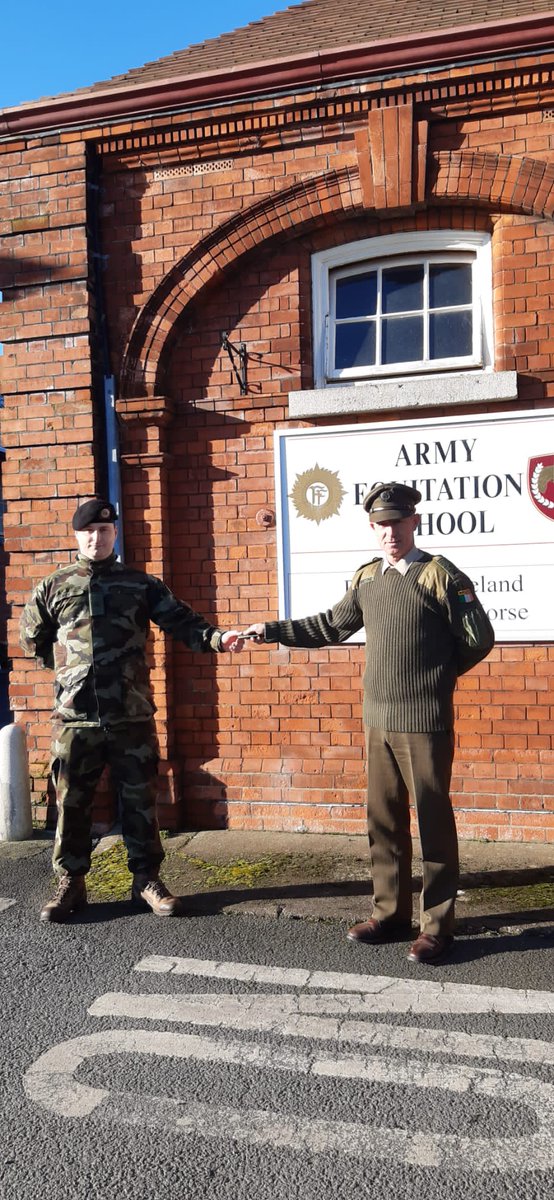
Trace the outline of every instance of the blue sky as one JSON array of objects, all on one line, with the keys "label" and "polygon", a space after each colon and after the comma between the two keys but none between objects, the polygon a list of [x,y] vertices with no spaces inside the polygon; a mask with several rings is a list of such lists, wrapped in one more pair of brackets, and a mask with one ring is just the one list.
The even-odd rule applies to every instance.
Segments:
[{"label": "blue sky", "polygon": [[24,102],[86,86],[244,25],[292,6],[300,0],[149,0],[96,0],[90,5],[76,0],[20,0],[3,5],[0,23],[0,108],[15,106]]}]

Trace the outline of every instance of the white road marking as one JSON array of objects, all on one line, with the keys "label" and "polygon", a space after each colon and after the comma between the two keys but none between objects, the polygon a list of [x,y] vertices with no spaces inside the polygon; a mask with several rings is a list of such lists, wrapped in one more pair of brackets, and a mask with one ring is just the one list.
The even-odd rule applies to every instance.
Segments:
[{"label": "white road marking", "polygon": [[299,987],[306,986],[313,974],[307,970],[265,966],[249,964],[153,955],[140,960],[133,970],[140,972],[167,973],[206,977],[213,977],[248,983],[271,983],[275,985],[281,984],[285,986]]},{"label": "white road marking", "polygon": [[238,995],[200,993],[183,995],[108,993],[95,1000],[88,1010],[90,1016],[188,1024],[245,1031],[269,1032],[288,1037],[299,1037],[363,1045],[372,1048],[406,1050],[424,1055],[435,1054],[525,1063],[554,1064],[554,1044],[527,1038],[506,1038],[493,1035],[473,1035],[462,1032],[344,1020],[350,1014],[362,1015],[370,1011],[367,996],[301,995],[286,994]]},{"label": "white road marking", "polygon": [[15,899],[0,897],[0,912],[4,911],[17,903]]},{"label": "white road marking", "polygon": [[133,970],[140,972],[166,973],[287,987],[328,989],[333,991],[362,993],[372,997],[367,1009],[368,1013],[402,1013],[416,1014],[429,1013],[452,1014],[472,1013],[537,1014],[554,1014],[554,992],[467,985],[398,979],[393,977],[320,972],[228,962],[159,956],[154,955],[140,960]]},{"label": "white road marking", "polygon": [[[271,992],[151,994],[107,993],[97,998],[88,1010],[91,1016],[119,1020],[172,1022],[218,1029],[217,1040],[195,1033],[158,1032],[147,1029],[115,1029],[72,1039],[50,1049],[29,1068],[23,1080],[27,1096],[48,1110],[64,1116],[171,1128],[181,1133],[312,1152],[335,1151],[349,1156],[392,1159],[408,1164],[470,1169],[476,1172],[554,1168],[554,1085],[498,1067],[502,1063],[554,1065],[554,1046],[549,1042],[371,1021],[373,1014],[554,1013],[554,995],[548,992],[406,980],[391,977],[317,972],[232,962],[153,956],[140,960],[134,971],[278,986],[289,991]],[[437,1134],[285,1114],[271,1110],[225,1107],[88,1086],[75,1077],[82,1062],[106,1055],[148,1055],[248,1068],[267,1073],[286,1072],[307,1077],[364,1081],[439,1092],[520,1105],[528,1112],[520,1135],[513,1132],[505,1138]],[[263,1041],[234,1039],[228,1031],[267,1035]],[[445,1057],[487,1060],[495,1066],[445,1061]],[[281,1040],[268,1042],[268,1033]]]},{"label": "white road marking", "polygon": [[[451,1068],[404,1065],[397,1057],[338,1055],[323,1051],[288,1051],[281,1048],[230,1040],[223,1042],[193,1035],[137,1030],[114,1030],[72,1039],[48,1050],[28,1070],[23,1081],[27,1095],[49,1110],[67,1117],[93,1116],[99,1120],[134,1124],[143,1119],[151,1126],[173,1126],[180,1131],[265,1145],[326,1152],[334,1150],[348,1156],[371,1156],[421,1165],[459,1168],[470,1164],[472,1171],[543,1169],[554,1168],[554,1086],[538,1080],[488,1069],[456,1065]],[[285,1115],[268,1110],[216,1109],[210,1104],[189,1104],[161,1097],[135,1098],[130,1112],[128,1095],[79,1083],[74,1074],[85,1060],[109,1054],[144,1054],[217,1063],[221,1062],[295,1072],[316,1077],[341,1077],[499,1099],[506,1097],[529,1108],[536,1121],[536,1133],[502,1138],[472,1138],[451,1134],[429,1134]]]}]

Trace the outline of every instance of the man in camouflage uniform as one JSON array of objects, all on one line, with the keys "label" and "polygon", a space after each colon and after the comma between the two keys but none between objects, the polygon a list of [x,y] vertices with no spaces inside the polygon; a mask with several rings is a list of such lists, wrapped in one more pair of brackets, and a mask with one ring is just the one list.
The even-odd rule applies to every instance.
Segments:
[{"label": "man in camouflage uniform", "polygon": [[191,649],[201,651],[241,650],[242,643],[236,631],[221,632],[176,598],[161,580],[120,563],[113,552],[117,533],[115,508],[104,499],[92,499],[78,506],[72,521],[80,551],[74,564],[59,569],[39,583],[25,607],[21,623],[21,641],[24,651],[55,671],[55,691],[52,774],[56,790],[58,817],[53,863],[59,882],[55,896],[41,909],[40,920],[61,922],[87,902],[85,876],[90,869],[92,800],[103,769],[108,764],[121,801],[122,830],[133,880],[133,899],[162,917],[176,915],[181,907],[158,877],[163,854],[155,811],[158,749],[145,645],[151,621]]},{"label": "man in camouflage uniform", "polygon": [[457,678],[484,658],[494,645],[494,631],[468,577],[446,558],[420,551],[413,540],[419,521],[415,508],[422,494],[411,486],[393,482],[374,485],[363,501],[384,559],[375,558],[356,571],[348,591],[331,610],[298,620],[285,620],[252,625],[245,633],[256,641],[308,648],[340,644],[364,627],[366,635],[366,668],[364,678],[364,717],[368,771],[367,813],[374,895],[373,916],[349,929],[349,939],[370,944],[385,941],[411,929],[412,898],[409,796],[416,807],[423,858],[423,885],[420,901],[420,932],[407,957],[417,963],[431,963],[443,957],[451,945],[459,871],[456,827],[449,793],[454,749],[454,690]]}]

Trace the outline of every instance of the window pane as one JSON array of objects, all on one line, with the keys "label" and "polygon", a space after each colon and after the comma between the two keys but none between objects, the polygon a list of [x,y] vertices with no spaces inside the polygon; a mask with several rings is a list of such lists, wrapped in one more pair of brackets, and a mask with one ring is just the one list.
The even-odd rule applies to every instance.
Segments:
[{"label": "window pane", "polygon": [[382,278],[382,309],[384,313],[393,313],[420,310],[423,306],[423,281],[424,273],[422,265],[392,268],[383,271]]},{"label": "window pane", "polygon": [[423,358],[423,317],[407,317],[403,318],[388,319],[383,321],[382,344],[382,359],[383,363],[419,361]]},{"label": "window pane", "polygon": [[375,322],[360,322],[351,324],[337,325],[335,333],[335,370],[341,370],[349,367],[374,365],[375,361]]},{"label": "window pane", "polygon": [[336,316],[338,320],[352,317],[374,315],[376,311],[377,283],[377,275],[374,271],[341,278],[336,280]]},{"label": "window pane", "polygon": [[472,353],[472,312],[459,312],[430,314],[430,359],[470,356]]},{"label": "window pane", "polygon": [[471,268],[470,264],[456,265],[443,264],[430,267],[429,286],[429,303],[431,308],[436,308],[467,304],[472,303]]}]

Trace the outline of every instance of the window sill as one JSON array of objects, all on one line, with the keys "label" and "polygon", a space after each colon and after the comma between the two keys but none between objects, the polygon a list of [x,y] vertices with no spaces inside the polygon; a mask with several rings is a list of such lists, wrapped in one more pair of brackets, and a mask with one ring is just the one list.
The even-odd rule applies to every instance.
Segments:
[{"label": "window sill", "polygon": [[310,390],[289,393],[289,418],[295,418],[334,415],[346,415],[402,409],[423,408],[499,402],[517,399],[517,372],[511,371],[486,373],[479,371],[396,380],[383,380],[353,384],[336,384]]}]

